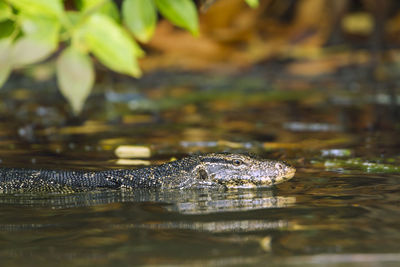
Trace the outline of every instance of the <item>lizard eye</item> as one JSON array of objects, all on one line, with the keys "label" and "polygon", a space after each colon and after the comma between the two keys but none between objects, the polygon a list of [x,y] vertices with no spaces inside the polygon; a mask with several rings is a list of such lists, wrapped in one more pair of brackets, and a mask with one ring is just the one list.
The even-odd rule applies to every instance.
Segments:
[{"label": "lizard eye", "polygon": [[283,169],[283,165],[280,163],[276,163],[275,166],[278,170],[282,170]]},{"label": "lizard eye", "polygon": [[235,159],[234,161],[233,159],[233,164],[236,166],[240,166],[243,162],[241,160],[237,159]]}]

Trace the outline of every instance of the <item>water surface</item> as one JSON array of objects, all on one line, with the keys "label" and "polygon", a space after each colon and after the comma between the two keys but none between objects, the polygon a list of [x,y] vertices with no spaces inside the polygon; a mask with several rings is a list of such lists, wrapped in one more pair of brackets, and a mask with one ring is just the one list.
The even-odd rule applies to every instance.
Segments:
[{"label": "water surface", "polygon": [[233,81],[201,76],[189,76],[185,74],[168,81],[168,85],[145,78],[142,82],[104,85],[91,97],[81,119],[71,118],[61,97],[43,85],[36,91],[25,85],[1,92],[4,101],[0,106],[0,158],[2,166],[37,168],[82,169],[136,168],[135,161],[117,159],[114,152],[119,145],[139,145],[151,148],[151,158],[139,158],[139,164],[157,164],[192,153],[211,152],[252,152],[262,157],[287,160],[297,168],[296,176],[288,182],[269,188],[230,190],[105,190],[64,195],[54,194],[26,194],[0,195],[0,257],[2,264],[9,266],[52,266],[56,263],[61,266],[176,265],[290,265],[331,264],[335,266],[395,266],[400,264],[400,193],[400,154],[399,123],[391,118],[392,107],[372,101],[374,95],[340,93],[340,84],[332,93],[329,87],[322,89],[314,85],[307,88],[268,88],[262,77],[237,78]]}]

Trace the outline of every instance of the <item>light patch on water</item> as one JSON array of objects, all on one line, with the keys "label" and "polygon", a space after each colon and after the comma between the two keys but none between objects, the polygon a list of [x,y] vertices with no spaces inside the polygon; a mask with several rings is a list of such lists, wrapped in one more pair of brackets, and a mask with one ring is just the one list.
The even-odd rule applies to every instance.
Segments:
[{"label": "light patch on water", "polygon": [[315,123],[295,122],[288,122],[283,125],[285,129],[298,132],[310,131],[313,132],[336,132],[341,131],[343,130],[341,125],[330,124],[326,123]]},{"label": "light patch on water", "polygon": [[[283,261],[286,263],[302,265],[307,264],[344,264],[359,263],[366,264],[382,264],[385,262],[396,262],[400,263],[400,253],[374,253],[368,254],[364,253],[354,254],[322,254],[310,256],[303,256],[293,257]],[[382,265],[375,265],[380,266]]]}]

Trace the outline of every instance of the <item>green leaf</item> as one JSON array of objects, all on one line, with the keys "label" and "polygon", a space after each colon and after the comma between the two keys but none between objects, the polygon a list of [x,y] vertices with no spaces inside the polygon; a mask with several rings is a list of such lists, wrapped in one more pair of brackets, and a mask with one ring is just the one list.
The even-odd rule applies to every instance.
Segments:
[{"label": "green leaf", "polygon": [[77,10],[82,10],[83,8],[83,1],[85,0],[73,0],[75,7]]},{"label": "green leaf", "polygon": [[74,113],[79,114],[83,107],[85,101],[89,95],[94,83],[94,78],[95,76],[92,62],[89,56],[81,52],[71,45],[63,51],[57,60],[57,81],[61,92],[71,105]]},{"label": "green leaf", "polygon": [[178,26],[188,30],[194,35],[198,35],[199,31],[197,11],[193,1],[191,0],[154,0],[161,14],[169,20],[174,24]]},{"label": "green leaf", "polygon": [[120,16],[118,8],[114,2],[112,1],[108,1],[110,2],[106,2],[100,9],[100,13],[107,15],[114,19],[116,22],[120,22]]},{"label": "green leaf", "polygon": [[6,81],[9,76],[11,72],[11,62],[9,58],[10,54],[11,46],[11,39],[7,38],[8,39],[5,38],[0,40],[0,89]]},{"label": "green leaf", "polygon": [[91,9],[95,8],[99,8],[107,2],[110,0],[80,0],[80,9],[85,11]]},{"label": "green leaf", "polygon": [[153,35],[156,25],[157,15],[155,7],[153,0],[145,0],[147,1],[139,0],[125,0],[122,5],[122,9],[123,19],[128,28],[134,35],[137,39],[143,42],[148,42]]},{"label": "green leaf", "polygon": [[58,35],[60,28],[60,23],[58,19],[50,17],[43,16],[27,15],[21,15],[20,17],[23,31],[25,36],[30,36],[42,40],[46,40],[46,42],[51,42],[53,45],[58,44]]},{"label": "green leaf", "polygon": [[36,63],[43,60],[49,56],[54,50],[53,46],[49,44],[33,38],[28,36],[29,37],[23,37],[17,40],[13,46],[11,59],[14,66],[19,67],[30,64]]},{"label": "green leaf", "polygon": [[0,22],[5,20],[9,19],[12,14],[12,11],[10,6],[4,2],[0,0]]},{"label": "green leaf", "polygon": [[120,19],[119,12],[118,8],[114,2],[110,0],[81,0],[81,5],[80,9],[85,12],[86,11],[94,11],[108,16],[112,18],[119,23]]},{"label": "green leaf", "polygon": [[17,9],[25,13],[35,15],[48,15],[60,17],[62,14],[64,9],[62,0],[6,0],[10,3]]},{"label": "green leaf", "polygon": [[9,20],[5,20],[5,21],[0,22],[0,39],[9,37],[14,31],[15,29],[15,23],[13,21]]},{"label": "green leaf", "polygon": [[252,8],[255,8],[259,6],[259,0],[245,0],[248,5]]},{"label": "green leaf", "polygon": [[114,71],[138,77],[141,75],[141,71],[138,65],[137,57],[142,55],[143,53],[136,43],[123,28],[110,18],[107,16],[100,14],[94,14],[89,17],[82,29],[85,41],[90,50],[103,64]]},{"label": "green leaf", "polygon": [[60,27],[59,21],[57,19],[43,16],[29,16],[21,16],[22,27],[24,34],[21,38],[17,39],[13,46],[12,53],[12,64],[16,66],[20,66],[38,62],[44,59],[57,49],[58,45],[58,34]]},{"label": "green leaf", "polygon": [[78,24],[80,22],[82,15],[80,12],[76,11],[67,11],[66,14],[66,16],[70,23],[74,26]]}]

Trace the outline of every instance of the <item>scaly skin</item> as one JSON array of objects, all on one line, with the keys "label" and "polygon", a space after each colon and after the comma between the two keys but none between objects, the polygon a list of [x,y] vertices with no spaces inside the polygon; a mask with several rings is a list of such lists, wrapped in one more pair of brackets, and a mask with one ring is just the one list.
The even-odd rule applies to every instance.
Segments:
[{"label": "scaly skin", "polygon": [[239,154],[228,154],[221,153],[191,156],[175,161],[156,166],[148,167],[142,169],[94,171],[37,170],[1,168],[0,173],[0,192],[58,192],[65,193],[102,188],[152,188],[177,189],[211,187],[220,186],[230,188],[269,186],[283,182],[292,178],[295,172],[294,168],[280,161],[258,159],[250,156]]}]

